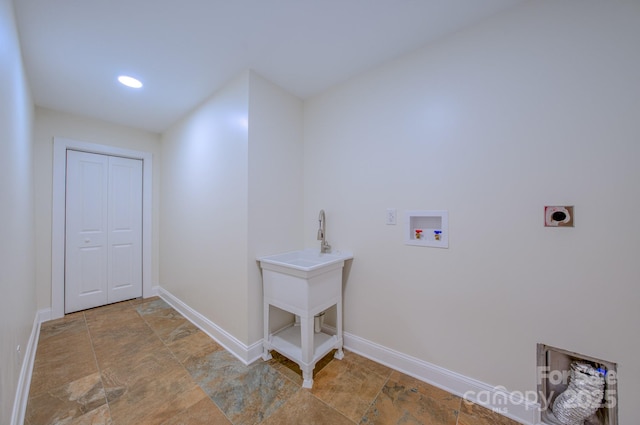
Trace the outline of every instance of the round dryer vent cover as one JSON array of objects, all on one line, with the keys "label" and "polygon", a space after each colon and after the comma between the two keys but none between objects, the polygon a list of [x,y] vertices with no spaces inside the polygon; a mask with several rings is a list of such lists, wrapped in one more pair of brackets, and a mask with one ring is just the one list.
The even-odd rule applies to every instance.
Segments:
[{"label": "round dryer vent cover", "polygon": [[573,206],[545,206],[545,227],[573,227]]}]

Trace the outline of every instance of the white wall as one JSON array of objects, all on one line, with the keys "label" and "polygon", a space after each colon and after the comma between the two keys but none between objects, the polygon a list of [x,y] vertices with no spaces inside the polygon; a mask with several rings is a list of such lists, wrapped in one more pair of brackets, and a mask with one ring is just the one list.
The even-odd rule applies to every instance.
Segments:
[{"label": "white wall", "polygon": [[152,216],[152,284],[157,285],[159,281],[159,236],[160,136],[154,133],[44,108],[36,106],[34,129],[35,148],[34,154],[36,202],[37,266],[37,300],[39,309],[51,307],[51,274],[52,201],[53,145],[53,138],[58,137],[96,144],[112,146],[151,153],[154,161],[153,173]]},{"label": "white wall", "polygon": [[[334,248],[353,249],[355,256],[345,291],[345,331],[480,381],[518,391],[536,390],[536,343],[540,342],[619,363],[620,423],[632,423],[640,414],[640,341],[637,336],[640,323],[639,196],[640,74],[640,2],[535,1],[496,17],[350,81],[306,102],[304,118],[305,195],[304,218],[311,220],[320,208],[327,210],[328,236]],[[404,211],[412,209],[444,209],[449,211],[450,249],[404,246]],[[575,205],[575,228],[543,228],[544,205]],[[385,225],[385,208],[398,208],[398,226]],[[315,235],[305,232],[305,245],[316,247]]]},{"label": "white wall", "polygon": [[162,287],[241,342],[248,346],[262,339],[262,289],[260,271],[256,260],[258,256],[299,248],[303,242],[301,230],[302,188],[301,101],[283,91],[250,71],[246,71],[230,82],[180,122],[170,128],[163,136],[163,169],[161,215],[162,220],[161,265]]},{"label": "white wall", "polygon": [[161,286],[175,296],[241,341],[247,342],[248,317],[247,312],[247,189],[248,185],[247,156],[248,73],[244,73],[229,83],[188,116],[168,130],[162,137],[161,250]]},{"label": "white wall", "polygon": [[[251,71],[249,98],[249,187],[248,222],[249,236],[248,259],[249,280],[248,284],[249,324],[249,342],[256,342],[263,338],[262,279],[256,258],[267,255],[303,248],[303,231],[315,232],[314,224],[303,227],[303,194],[302,101]],[[271,307],[270,327],[275,331],[291,320],[291,316]]]},{"label": "white wall", "polygon": [[[34,191],[33,187],[32,138],[31,131],[33,116],[33,105],[29,88],[24,71],[15,23],[13,4],[10,0],[0,0],[0,147],[2,151],[0,155],[0,290],[3,294],[0,298],[0,423],[6,424],[10,423],[22,363],[36,313],[35,278],[35,244],[33,203]],[[18,356],[16,348],[20,345],[22,355]]]}]

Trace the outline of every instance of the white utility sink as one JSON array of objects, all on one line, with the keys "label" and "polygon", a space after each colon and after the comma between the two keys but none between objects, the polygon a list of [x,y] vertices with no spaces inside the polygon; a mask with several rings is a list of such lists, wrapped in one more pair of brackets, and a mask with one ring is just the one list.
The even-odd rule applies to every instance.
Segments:
[{"label": "white utility sink", "polygon": [[[345,261],[353,258],[353,253],[337,251],[325,253],[310,249],[288,252],[259,258],[263,277],[264,303],[264,324],[263,357],[265,361],[271,358],[270,350],[274,349],[298,364],[303,371],[303,387],[311,388],[313,381],[313,372],[316,362],[332,350],[337,349],[335,357],[339,359],[343,358],[342,343],[342,271]],[[287,327],[272,334],[269,327],[269,306],[274,306],[294,314],[300,317],[300,325]],[[314,316],[334,305],[337,305],[337,314],[336,333],[332,335],[322,332],[314,334]]]},{"label": "white utility sink", "polygon": [[258,258],[264,269],[264,264],[280,266],[306,272],[318,270],[353,258],[353,254],[349,252],[337,251],[330,253],[321,253],[320,251],[312,249],[294,251]]}]

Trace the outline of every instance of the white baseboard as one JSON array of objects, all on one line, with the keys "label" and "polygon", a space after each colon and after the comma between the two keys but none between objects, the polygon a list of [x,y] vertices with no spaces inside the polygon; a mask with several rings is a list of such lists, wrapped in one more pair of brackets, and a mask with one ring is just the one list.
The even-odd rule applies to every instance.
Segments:
[{"label": "white baseboard", "polygon": [[158,285],[153,285],[151,288],[151,289],[148,294],[144,294],[144,298],[147,298],[160,295],[160,286]]},{"label": "white baseboard", "polygon": [[247,366],[262,356],[262,340],[248,346],[240,341],[210,320],[199,313],[177,298],[169,292],[158,286],[158,295],[166,302],[196,326],[208,335]]},{"label": "white baseboard", "polygon": [[45,322],[49,321],[53,319],[52,310],[51,308],[48,308],[40,310],[37,313],[39,323],[41,324]]},{"label": "white baseboard", "polygon": [[24,355],[15,396],[11,420],[11,425],[20,425],[24,424],[29,393],[32,375],[39,337],[40,328],[40,324],[51,319],[51,309],[47,308],[36,312],[30,336],[24,351]]},{"label": "white baseboard", "polygon": [[348,350],[440,388],[465,399],[497,412],[507,417],[527,425],[532,425],[540,423],[540,405],[526,399],[521,392],[509,392],[503,387],[494,387],[487,384],[448,370],[438,366],[393,350],[344,331],[344,346]]},{"label": "white baseboard", "polygon": [[[540,424],[540,404],[528,400],[521,392],[510,392],[502,386],[495,387],[383,346],[344,331],[343,336],[345,349],[440,388],[526,425]],[[262,340],[248,346],[240,341],[211,321],[159,286],[158,295],[180,313],[245,364],[249,364],[262,356]],[[335,328],[324,326],[328,333],[335,333]]]}]

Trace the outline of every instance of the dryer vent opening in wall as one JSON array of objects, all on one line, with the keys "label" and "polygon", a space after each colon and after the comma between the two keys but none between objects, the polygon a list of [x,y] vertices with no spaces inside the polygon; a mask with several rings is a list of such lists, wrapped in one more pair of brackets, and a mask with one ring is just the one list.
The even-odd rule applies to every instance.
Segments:
[{"label": "dryer vent opening in wall", "polygon": [[[537,361],[538,393],[542,423],[549,425],[618,425],[617,364],[612,362],[599,359],[542,344],[537,344]],[[589,417],[571,422],[571,418],[579,418],[587,411],[592,407]],[[600,384],[604,386],[604,392],[599,388]]]}]

